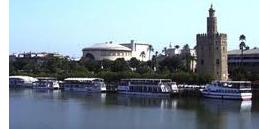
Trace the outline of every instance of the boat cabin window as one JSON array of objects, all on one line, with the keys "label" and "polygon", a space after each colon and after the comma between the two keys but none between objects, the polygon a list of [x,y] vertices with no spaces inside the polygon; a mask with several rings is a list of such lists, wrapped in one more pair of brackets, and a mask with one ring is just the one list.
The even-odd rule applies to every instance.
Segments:
[{"label": "boat cabin window", "polygon": [[120,83],[122,85],[128,85],[130,83],[132,85],[140,85],[138,84],[145,85],[159,85],[161,82],[165,84],[166,83],[170,83],[173,81],[169,80],[160,80],[156,79],[152,80],[144,80],[146,79],[141,80],[137,80],[131,79],[133,80],[128,79],[130,80],[121,80]]}]

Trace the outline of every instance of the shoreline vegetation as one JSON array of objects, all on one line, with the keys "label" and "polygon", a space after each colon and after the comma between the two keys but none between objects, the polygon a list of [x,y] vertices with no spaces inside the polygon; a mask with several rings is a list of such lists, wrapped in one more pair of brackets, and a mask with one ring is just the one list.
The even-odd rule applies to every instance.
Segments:
[{"label": "shoreline vegetation", "polygon": [[110,83],[114,83],[118,82],[121,78],[158,78],[171,79],[177,83],[190,84],[205,84],[213,79],[208,76],[201,76],[191,71],[185,66],[182,57],[166,57],[158,62],[153,56],[152,60],[145,62],[140,61],[133,57],[130,61],[125,61],[124,58],[119,58],[114,61],[106,60],[99,61],[82,59],[80,61],[76,61],[70,60],[66,58],[52,57],[47,57],[43,59],[23,58],[18,58],[14,61],[9,61],[9,75],[24,75],[36,77],[54,77],[60,80],[70,77],[94,77],[103,78],[106,82]]},{"label": "shoreline vegetation", "polygon": [[117,83],[120,79],[127,78],[156,78],[171,79],[179,84],[190,84],[203,85],[211,82],[213,79],[210,75],[202,76],[192,71],[189,67],[192,60],[186,56],[182,57],[180,56],[164,57],[158,61],[158,58],[154,57],[149,61],[145,62],[138,60],[133,57],[129,61],[125,61],[124,58],[119,58],[114,61],[106,60],[99,61],[83,59],[77,61],[67,59],[69,58],[50,57],[40,58],[18,58],[14,60],[9,60],[9,75],[24,75],[36,77],[54,77],[60,80],[70,77],[93,77],[102,78],[108,83]]}]

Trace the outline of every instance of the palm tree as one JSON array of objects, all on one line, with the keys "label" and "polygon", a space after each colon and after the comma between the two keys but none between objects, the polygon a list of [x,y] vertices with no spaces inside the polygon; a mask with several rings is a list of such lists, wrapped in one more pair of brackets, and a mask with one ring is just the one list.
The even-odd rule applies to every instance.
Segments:
[{"label": "palm tree", "polygon": [[155,52],[155,57],[159,56],[158,55],[158,51]]},{"label": "palm tree", "polygon": [[144,59],[146,55],[144,51],[143,50],[140,54],[141,59],[142,57],[142,63],[143,61],[143,57]]},{"label": "palm tree", "polygon": [[190,52],[190,48],[188,44],[185,44],[183,47],[183,51],[182,51],[184,55],[184,57],[186,68],[189,72],[190,70],[190,66],[192,62],[192,57]]},{"label": "palm tree", "polygon": [[165,48],[162,50],[162,53],[164,53],[166,57],[166,55],[167,47],[163,47]]},{"label": "palm tree", "polygon": [[184,50],[189,50],[190,48],[188,44],[185,44],[183,47]]},{"label": "palm tree", "polygon": [[175,45],[175,49],[179,49],[181,47],[179,45]]},{"label": "palm tree", "polygon": [[154,50],[153,46],[151,45],[150,44],[148,48],[149,54],[149,61],[151,58],[151,52],[155,51]]},{"label": "palm tree", "polygon": [[157,67],[157,63],[158,51],[156,51],[155,54],[154,67],[154,71],[156,71]]},{"label": "palm tree", "polygon": [[249,47],[245,44],[246,38],[244,34],[242,34],[241,36],[240,34],[239,41],[241,41],[239,45],[239,49],[241,50],[241,68],[243,64],[243,55],[244,51],[249,49]]}]

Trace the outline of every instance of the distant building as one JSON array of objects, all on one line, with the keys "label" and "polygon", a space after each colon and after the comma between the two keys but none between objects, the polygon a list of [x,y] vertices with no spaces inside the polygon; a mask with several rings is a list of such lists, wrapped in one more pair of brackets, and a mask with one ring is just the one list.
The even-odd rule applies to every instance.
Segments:
[{"label": "distant building", "polygon": [[[243,57],[242,59],[241,50],[234,50],[228,51],[228,66],[230,71],[235,70],[233,69],[239,68],[242,64],[242,69],[243,68],[248,72],[254,72],[259,73],[259,48],[255,48],[253,49],[245,50],[243,53]],[[242,62],[244,63],[241,64],[241,62]],[[240,60],[243,59],[242,61]]]},{"label": "distant building", "polygon": [[91,46],[83,49],[83,54],[82,58],[89,59],[98,60],[102,60],[106,59],[111,60],[115,60],[118,58],[124,58],[125,60],[129,60],[133,57],[134,57],[142,61],[148,61],[150,57],[150,50],[149,50],[151,46],[150,44],[140,43],[135,43],[132,39],[130,43],[113,44],[115,43],[110,42],[102,43],[98,43]]},{"label": "distant building", "polygon": [[41,64],[47,61],[47,59],[51,58],[52,57],[63,58],[67,59],[69,58],[68,56],[64,56],[58,53],[54,53],[40,52],[23,52],[25,53],[21,53],[9,55],[9,61],[13,62],[17,60],[26,60],[28,59],[35,62],[39,64]]},{"label": "distant building", "polygon": [[181,49],[178,49],[169,47],[169,48],[166,49],[165,54],[167,56],[171,56],[169,57],[179,55],[181,54]]},{"label": "distant building", "polygon": [[25,53],[21,53],[9,55],[9,59],[12,58],[12,59],[17,58],[15,59],[19,58],[17,59],[26,58],[39,58],[54,57],[64,58],[66,57],[58,53],[54,53],[40,52],[23,52]]},{"label": "distant building", "polygon": [[211,8],[209,10],[209,16],[207,19],[207,34],[197,34],[196,38],[197,42],[196,50],[197,52],[197,72],[202,75],[209,75],[213,76],[216,80],[227,80],[228,78],[227,54],[227,34],[218,33],[217,28],[217,19],[214,15],[215,11],[211,4]]}]

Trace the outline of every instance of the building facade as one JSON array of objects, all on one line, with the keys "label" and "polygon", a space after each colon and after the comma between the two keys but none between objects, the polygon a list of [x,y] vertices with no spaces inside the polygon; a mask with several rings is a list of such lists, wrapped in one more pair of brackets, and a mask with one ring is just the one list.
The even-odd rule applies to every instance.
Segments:
[{"label": "building facade", "polygon": [[132,39],[130,43],[113,44],[112,42],[100,43],[95,44],[89,47],[83,49],[83,54],[82,58],[88,59],[99,60],[105,60],[103,59],[111,60],[115,60],[118,58],[124,58],[125,60],[129,60],[133,57],[137,58],[139,60],[144,61],[148,61],[150,58],[150,52],[151,45],[142,43],[135,43]]},{"label": "building facade", "polygon": [[135,43],[134,40],[130,40],[132,41],[129,43],[121,43],[120,45],[130,48],[132,53],[132,57],[134,57],[142,61],[143,59],[143,61],[147,61],[151,59],[151,47],[153,47],[149,44],[145,43]]},{"label": "building facade", "polygon": [[243,52],[243,56],[242,57],[241,50],[232,50],[228,52],[228,63],[229,71],[232,71],[236,69],[241,67],[246,71],[251,73],[255,73],[259,74],[259,48],[255,48],[247,50],[246,50]]},{"label": "building facade", "polygon": [[215,11],[211,4],[211,8],[209,10],[209,17],[207,17],[207,33],[205,34],[197,34],[196,36],[197,44],[196,48],[197,54],[197,70],[198,74],[205,75],[209,75],[213,77],[217,80],[228,80],[228,75],[227,54],[227,34],[219,33],[218,34],[217,27],[217,19],[215,16]]}]

